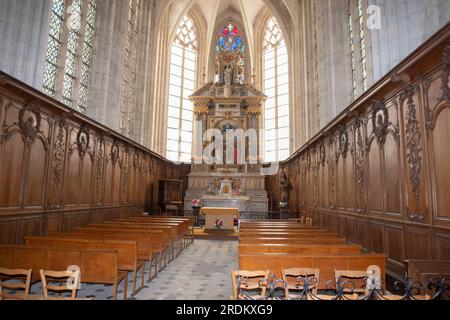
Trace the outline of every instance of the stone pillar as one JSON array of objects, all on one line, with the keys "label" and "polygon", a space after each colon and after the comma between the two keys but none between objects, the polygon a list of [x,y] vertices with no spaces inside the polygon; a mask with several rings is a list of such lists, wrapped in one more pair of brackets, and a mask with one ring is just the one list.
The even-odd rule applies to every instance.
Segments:
[{"label": "stone pillar", "polygon": [[128,1],[120,1],[98,0],[97,19],[94,52],[91,70],[91,80],[89,92],[87,115],[114,130],[119,131],[120,119],[120,98],[123,75],[123,65],[124,49],[126,38],[128,7]]},{"label": "stone pillar", "polygon": [[0,0],[0,70],[7,73],[33,87],[38,90],[42,90],[43,80],[43,74],[46,57],[50,13],[52,4],[52,0]]}]

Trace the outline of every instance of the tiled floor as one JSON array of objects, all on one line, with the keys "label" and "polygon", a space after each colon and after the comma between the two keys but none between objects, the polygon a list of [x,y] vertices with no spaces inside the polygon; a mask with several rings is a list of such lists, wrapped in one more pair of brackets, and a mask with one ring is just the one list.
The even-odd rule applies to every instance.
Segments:
[{"label": "tiled floor", "polygon": [[[146,282],[146,287],[134,297],[131,297],[132,281],[132,275],[129,273],[128,295],[129,299],[146,300],[225,300],[230,298],[231,292],[231,268],[237,268],[237,241],[211,240],[196,240],[187,248],[149,283]],[[112,300],[113,286],[82,284],[77,297],[91,297],[96,300]],[[40,284],[37,284],[32,287],[32,292],[41,293]],[[123,285],[120,285],[119,290],[118,299],[123,299]],[[148,264],[145,269],[148,270]]]}]

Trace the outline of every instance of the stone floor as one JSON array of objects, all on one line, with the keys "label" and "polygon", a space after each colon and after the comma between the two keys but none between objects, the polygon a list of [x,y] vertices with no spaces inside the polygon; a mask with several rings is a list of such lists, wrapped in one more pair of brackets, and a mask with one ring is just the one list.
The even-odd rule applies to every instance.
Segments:
[{"label": "stone floor", "polygon": [[[231,268],[237,268],[237,241],[211,240],[196,240],[187,248],[149,283],[146,282],[146,287],[134,297],[131,297],[132,281],[132,275],[129,273],[128,296],[130,300],[226,300],[230,298],[231,292]],[[112,300],[113,286],[89,284],[82,284],[81,288],[78,292],[78,298],[89,297],[95,300]],[[41,293],[40,283],[36,283],[31,289],[32,293]],[[123,283],[119,287],[118,299],[123,299]],[[148,270],[148,262],[145,269]],[[145,278],[147,281],[147,273]]]}]

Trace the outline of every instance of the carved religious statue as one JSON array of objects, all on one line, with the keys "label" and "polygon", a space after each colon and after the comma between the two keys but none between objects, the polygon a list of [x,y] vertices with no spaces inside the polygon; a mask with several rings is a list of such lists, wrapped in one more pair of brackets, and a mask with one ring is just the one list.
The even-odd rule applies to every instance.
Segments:
[{"label": "carved religious statue", "polygon": [[224,80],[225,86],[231,86],[232,78],[233,69],[232,69],[231,65],[229,65],[225,68],[224,73]]},{"label": "carved religious statue", "polygon": [[281,194],[280,207],[282,208],[286,208],[288,207],[289,199],[289,193],[291,189],[291,185],[285,172],[283,170],[280,181]]}]

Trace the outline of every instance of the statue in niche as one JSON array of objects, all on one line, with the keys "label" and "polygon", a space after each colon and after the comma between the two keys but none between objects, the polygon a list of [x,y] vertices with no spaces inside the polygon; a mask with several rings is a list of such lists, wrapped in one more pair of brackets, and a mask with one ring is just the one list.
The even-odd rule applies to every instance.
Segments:
[{"label": "statue in niche", "polygon": [[281,197],[280,204],[280,208],[287,208],[289,203],[289,195],[291,188],[292,188],[285,171],[283,171],[280,179]]},{"label": "statue in niche", "polygon": [[225,68],[224,73],[224,78],[225,86],[231,86],[232,82],[232,76],[233,70],[230,64]]},{"label": "statue in niche", "polygon": [[214,71],[214,84],[219,84],[221,83],[221,79],[219,71],[220,67],[220,63],[217,59],[216,62],[216,63]]}]

